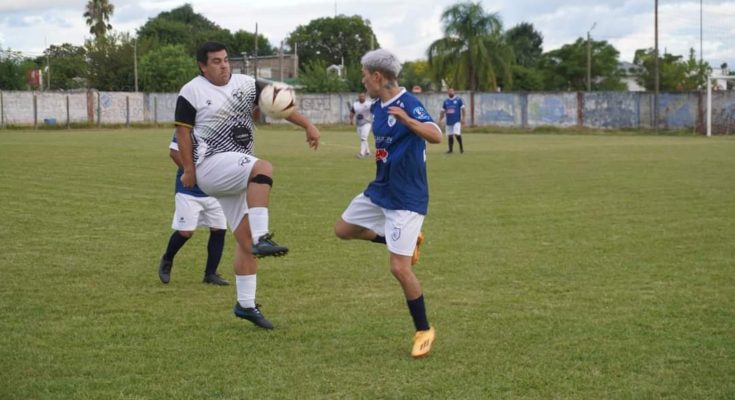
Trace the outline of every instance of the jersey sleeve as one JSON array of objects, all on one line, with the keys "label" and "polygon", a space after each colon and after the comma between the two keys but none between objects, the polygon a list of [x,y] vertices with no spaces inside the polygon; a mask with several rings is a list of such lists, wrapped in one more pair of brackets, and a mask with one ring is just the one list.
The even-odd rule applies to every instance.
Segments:
[{"label": "jersey sleeve", "polygon": [[191,128],[195,125],[197,111],[193,104],[196,104],[196,100],[194,94],[189,85],[185,85],[179,94],[175,109],[175,120],[174,124]]},{"label": "jersey sleeve", "polygon": [[415,100],[410,106],[408,113],[412,118],[417,120],[421,122],[433,122],[432,118],[421,103]]}]

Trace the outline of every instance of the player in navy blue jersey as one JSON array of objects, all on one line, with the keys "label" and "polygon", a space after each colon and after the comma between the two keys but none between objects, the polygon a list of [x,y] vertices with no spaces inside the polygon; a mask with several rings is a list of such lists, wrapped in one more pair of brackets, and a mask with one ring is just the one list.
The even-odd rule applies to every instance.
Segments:
[{"label": "player in navy blue jersey", "polygon": [[434,328],[429,325],[421,285],[411,267],[418,261],[420,243],[424,240],[420,229],[428,209],[428,186],[426,168],[426,142],[439,143],[443,134],[423,106],[413,95],[398,85],[397,79],[401,66],[395,55],[383,48],[366,53],[362,59],[362,82],[369,96],[377,99],[372,106],[373,120],[372,127],[375,140],[376,176],[366,189],[352,200],[335,226],[335,234],[342,239],[362,239],[385,244],[390,254],[390,270],[402,287],[416,331],[414,335],[411,355],[416,358],[425,356],[430,352],[435,336]]},{"label": "player in navy blue jersey", "polygon": [[223,250],[227,226],[225,216],[221,207],[216,199],[207,195],[196,185],[190,188],[184,187],[180,180],[183,171],[175,134],[169,146],[169,153],[171,158],[178,167],[175,185],[175,211],[171,228],[175,230],[169,239],[166,250],[159,263],[159,278],[163,284],[169,284],[174,258],[178,252],[191,237],[198,226],[207,227],[211,230],[207,248],[208,254],[203,281],[205,283],[224,286],[230,284],[217,273]]},{"label": "player in navy blue jersey", "polygon": [[448,98],[444,100],[438,121],[441,122],[446,114],[446,126],[445,130],[448,138],[448,149],[447,153],[452,153],[453,151],[454,138],[455,136],[460,148],[460,153],[463,153],[463,146],[461,134],[461,129],[465,119],[465,107],[463,101],[460,97],[455,95],[454,89],[450,87],[447,92]]}]

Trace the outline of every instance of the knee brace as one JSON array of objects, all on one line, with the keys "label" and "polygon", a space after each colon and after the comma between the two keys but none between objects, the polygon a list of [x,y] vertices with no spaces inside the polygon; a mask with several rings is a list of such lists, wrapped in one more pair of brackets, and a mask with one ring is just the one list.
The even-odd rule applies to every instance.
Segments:
[{"label": "knee brace", "polygon": [[249,182],[261,184],[266,184],[272,187],[273,185],[273,181],[271,177],[261,174],[259,174],[249,180],[251,181]]}]

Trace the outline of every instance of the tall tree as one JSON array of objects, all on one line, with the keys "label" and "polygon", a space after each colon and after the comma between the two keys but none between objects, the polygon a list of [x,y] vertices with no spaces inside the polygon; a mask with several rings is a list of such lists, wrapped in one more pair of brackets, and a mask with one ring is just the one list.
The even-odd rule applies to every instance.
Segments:
[{"label": "tall tree", "polygon": [[[565,45],[558,49],[545,53],[539,61],[539,68],[544,74],[545,89],[550,90],[581,91],[587,90],[587,41],[579,37],[574,43]],[[617,90],[625,90],[625,86],[621,81],[622,72],[619,68],[619,52],[611,45],[605,41],[591,41],[590,45],[592,57],[591,63],[592,89],[612,91]]]},{"label": "tall tree", "polygon": [[85,50],[87,54],[87,78],[89,87],[105,91],[132,91],[134,87],[133,40],[129,34],[112,32],[103,40],[86,40],[85,45]]},{"label": "tall tree", "polygon": [[336,74],[327,70],[328,66],[324,60],[314,59],[305,65],[303,72],[299,75],[299,80],[305,91],[313,93],[331,93],[347,91],[348,87],[347,83]]},{"label": "tall tree", "polygon": [[[239,56],[243,52],[253,55],[254,45],[254,34],[243,30],[238,30],[234,34],[211,21],[202,15],[195,12],[189,3],[169,11],[163,12],[154,18],[149,19],[138,31],[138,37],[141,42],[141,47],[146,51],[166,45],[183,45],[187,53],[193,57],[197,49],[203,42],[213,40],[221,42],[228,46],[231,56]],[[269,55],[274,53],[273,48],[265,37],[258,34],[258,55]]]},{"label": "tall tree", "polygon": [[90,33],[94,35],[98,39],[104,37],[108,31],[112,30],[112,27],[109,21],[114,11],[114,6],[107,0],[89,0],[86,6],[86,12],[82,15],[86,18],[86,23],[90,28]]},{"label": "tall tree", "polygon": [[0,90],[23,90],[29,87],[25,74],[27,70],[35,68],[34,64],[23,56],[21,52],[8,49],[4,50],[0,46]]},{"label": "tall tree", "polygon": [[503,33],[501,17],[496,13],[486,13],[479,3],[464,2],[446,8],[441,17],[445,37],[432,43],[427,51],[428,59],[434,80],[438,83],[445,80],[457,89],[482,90],[494,90],[500,82],[504,83],[506,88],[510,89],[512,85],[511,67],[514,61],[513,51],[506,43]]},{"label": "tall tree", "polygon": [[[694,50],[690,49],[689,60],[684,60],[682,56],[668,53],[659,56],[659,87],[661,91],[691,91],[703,88],[706,82],[706,76],[711,67],[706,62],[702,63],[696,60]],[[647,49],[640,49],[635,52],[634,63],[637,67],[637,82],[648,90],[655,90],[655,53],[653,48]]]},{"label": "tall tree", "polygon": [[418,85],[424,91],[429,90],[431,86],[431,77],[427,60],[418,60],[412,61],[404,62],[401,69],[400,82],[409,90]]},{"label": "tall tree", "polygon": [[198,68],[195,59],[186,53],[186,50],[183,45],[165,45],[141,58],[140,67],[140,72],[142,89],[147,92],[177,92],[186,83],[198,74]]},{"label": "tall tree", "polygon": [[505,34],[507,43],[513,48],[516,64],[528,68],[534,68],[537,64],[543,52],[542,48],[543,42],[543,37],[541,33],[535,30],[532,24],[523,22],[508,30]]},{"label": "tall tree", "polygon": [[35,59],[36,64],[44,67],[49,60],[52,79],[50,89],[61,89],[65,90],[82,88],[86,86],[86,79],[87,69],[85,48],[81,46],[75,46],[66,42],[60,46],[52,45],[44,51],[44,55]]},{"label": "tall tree", "polygon": [[340,16],[320,18],[311,21],[306,25],[300,25],[287,37],[286,42],[291,49],[298,47],[299,60],[304,69],[314,61],[320,60],[327,64],[343,64],[348,65],[359,62],[363,54],[370,50],[371,44],[375,47],[379,46],[369,21],[357,15],[353,16],[338,15]]}]

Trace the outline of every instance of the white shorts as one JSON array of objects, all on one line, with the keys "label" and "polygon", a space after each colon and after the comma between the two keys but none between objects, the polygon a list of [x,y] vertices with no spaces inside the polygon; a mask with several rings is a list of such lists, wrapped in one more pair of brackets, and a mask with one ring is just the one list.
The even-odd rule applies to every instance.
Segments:
[{"label": "white shorts", "polygon": [[234,231],[248,212],[246,193],[249,177],[257,158],[253,156],[237,152],[226,152],[217,154],[207,157],[198,164],[196,170],[197,183],[201,190],[217,199],[222,208],[230,229]]},{"label": "white shorts", "polygon": [[411,256],[414,251],[417,239],[423,223],[424,215],[409,210],[393,210],[385,209],[375,204],[361,192],[351,202],[343,213],[342,218],[345,222],[369,229],[386,238],[387,249],[392,253],[405,256]]},{"label": "white shorts", "polygon": [[356,128],[358,136],[361,141],[367,141],[368,139],[371,127],[371,124],[367,123],[369,124],[359,125]]},{"label": "white shorts", "polygon": [[222,208],[216,199],[212,197],[198,197],[176,192],[175,199],[175,212],[173,217],[172,228],[178,231],[194,231],[198,227],[205,227],[219,229],[227,229],[227,223]]},{"label": "white shorts", "polygon": [[461,135],[461,121],[450,125],[451,124],[446,124],[445,131],[447,136],[452,135]]}]

